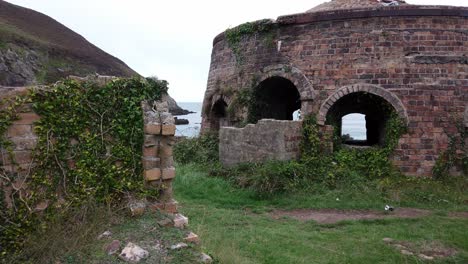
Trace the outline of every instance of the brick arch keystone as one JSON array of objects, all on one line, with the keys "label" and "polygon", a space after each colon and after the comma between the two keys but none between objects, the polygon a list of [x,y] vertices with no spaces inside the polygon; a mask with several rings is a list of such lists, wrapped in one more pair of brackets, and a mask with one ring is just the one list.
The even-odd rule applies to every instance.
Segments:
[{"label": "brick arch keystone", "polygon": [[317,120],[318,124],[323,125],[325,124],[327,114],[330,108],[341,98],[349,94],[360,92],[365,92],[373,94],[378,96],[382,98],[392,105],[398,114],[405,122],[407,125],[409,122],[408,116],[404,106],[400,99],[393,93],[381,87],[375,85],[367,84],[356,84],[354,85],[345,86],[339,89],[333,94],[326,99],[322,104],[319,111],[317,116]]},{"label": "brick arch keystone", "polygon": [[257,86],[262,82],[269,78],[274,77],[281,77],[286,79],[290,81],[294,84],[300,95],[302,101],[314,100],[316,98],[317,94],[308,78],[297,68],[293,66],[284,64],[280,64],[276,65],[270,66],[264,68],[260,74],[258,81],[255,82],[253,87]]}]

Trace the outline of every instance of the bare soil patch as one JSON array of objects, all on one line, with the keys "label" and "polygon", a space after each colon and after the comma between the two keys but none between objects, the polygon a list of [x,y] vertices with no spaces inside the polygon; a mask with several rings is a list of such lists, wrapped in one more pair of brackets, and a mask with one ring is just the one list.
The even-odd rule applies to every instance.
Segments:
[{"label": "bare soil patch", "polygon": [[441,242],[437,241],[425,241],[418,243],[414,243],[406,241],[396,241],[390,238],[384,238],[383,241],[389,245],[393,246],[395,249],[399,250],[401,254],[406,255],[413,255],[418,257],[424,260],[430,260],[446,258],[451,257],[457,254],[458,252],[456,249],[445,246]]},{"label": "bare soil patch", "polygon": [[468,212],[452,212],[448,214],[449,217],[462,218],[468,218]]},{"label": "bare soil patch", "polygon": [[321,224],[331,224],[346,220],[367,220],[391,218],[416,218],[426,216],[431,214],[431,211],[427,210],[411,208],[398,208],[391,212],[372,210],[348,210],[326,209],[301,209],[284,211],[286,210],[275,210],[270,214],[272,218],[277,219],[284,217],[290,217],[302,221],[306,221],[313,220]]}]

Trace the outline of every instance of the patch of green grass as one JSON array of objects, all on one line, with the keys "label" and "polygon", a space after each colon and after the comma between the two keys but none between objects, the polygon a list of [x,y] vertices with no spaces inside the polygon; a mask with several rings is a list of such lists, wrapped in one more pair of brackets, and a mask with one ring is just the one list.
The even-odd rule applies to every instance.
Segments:
[{"label": "patch of green grass", "polygon": [[[195,263],[199,257],[200,247],[189,243],[189,248],[180,250],[170,250],[169,246],[182,242],[187,232],[173,227],[159,227],[157,221],[167,216],[157,213],[149,212],[140,217],[131,217],[118,208],[108,208],[104,206],[99,206],[93,201],[78,209],[73,209],[67,214],[50,219],[48,223],[31,234],[27,240],[24,248],[18,255],[10,256],[1,256],[0,263],[10,264],[19,263],[60,263],[64,264],[87,263],[93,264],[110,263],[124,263],[116,255],[110,256],[103,249],[114,240],[120,240],[122,249],[129,242],[136,244],[149,252],[150,256],[139,263]],[[105,231],[112,231],[112,236],[98,241],[97,237]]]},{"label": "patch of green grass", "polygon": [[[438,241],[449,247],[457,249],[459,253],[454,257],[432,263],[468,263],[468,219],[449,218],[443,213],[452,210],[467,210],[462,198],[455,198],[461,195],[459,190],[452,190],[452,194],[442,192],[444,184],[435,182],[430,183],[418,182],[421,186],[415,195],[410,189],[417,187],[412,180],[406,186],[400,180],[377,187],[378,185],[356,188],[327,190],[320,186],[309,192],[275,195],[268,198],[260,198],[252,190],[236,188],[224,179],[209,177],[205,169],[192,165],[178,166],[178,175],[175,181],[175,196],[182,206],[181,211],[190,218],[190,228],[201,237],[204,251],[213,254],[220,263],[423,263],[418,257],[401,255],[396,249],[384,243],[383,238],[390,237],[396,240],[424,243],[428,241]],[[272,219],[268,212],[276,208],[285,209],[300,208],[383,209],[384,204],[391,202],[400,205],[427,208],[438,207],[438,214],[418,219],[386,219],[362,221],[346,221],[335,224],[321,225],[312,221],[302,222],[287,218],[276,220]],[[426,197],[431,190],[438,196],[441,191],[450,202],[441,205],[434,199],[420,199],[419,196]],[[392,198],[392,192],[399,192],[398,199]]]}]

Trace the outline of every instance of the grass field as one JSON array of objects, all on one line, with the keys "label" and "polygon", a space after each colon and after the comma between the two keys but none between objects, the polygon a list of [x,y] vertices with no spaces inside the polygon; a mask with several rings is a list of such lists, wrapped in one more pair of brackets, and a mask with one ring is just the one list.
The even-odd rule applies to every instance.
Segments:
[{"label": "grass field", "polygon": [[[191,165],[179,166],[175,184],[175,195],[181,206],[181,211],[190,218],[190,228],[202,238],[203,250],[211,254],[221,263],[425,263],[420,257],[403,255],[394,247],[381,240],[387,237],[413,246],[415,252],[439,245],[457,251],[456,256],[430,261],[432,263],[468,263],[468,219],[448,217],[449,213],[455,211],[468,211],[466,185],[462,184],[451,185],[433,181],[402,179],[384,191],[374,187],[344,188],[336,190],[324,190],[319,187],[307,193],[284,194],[260,199],[253,191],[235,188],[224,179],[209,177],[205,169]],[[313,221],[303,222],[289,218],[273,219],[269,213],[275,209],[313,208],[363,209],[374,209],[383,210],[385,203],[400,206],[431,209],[431,215],[415,219],[386,219],[358,221],[345,221],[333,224],[319,224]]]}]

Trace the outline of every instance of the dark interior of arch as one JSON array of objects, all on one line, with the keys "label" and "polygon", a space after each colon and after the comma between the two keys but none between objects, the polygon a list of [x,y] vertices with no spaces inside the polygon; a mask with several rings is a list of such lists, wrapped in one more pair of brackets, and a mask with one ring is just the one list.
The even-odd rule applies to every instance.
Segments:
[{"label": "dark interior of arch", "polygon": [[385,137],[385,129],[386,123],[389,118],[392,111],[394,110],[391,104],[381,97],[376,95],[364,92],[356,92],[344,96],[334,103],[327,113],[327,124],[332,124],[338,129],[339,135],[341,135],[342,119],[343,116],[353,113],[359,113],[365,115],[367,135],[367,139],[366,142],[358,142],[359,145],[384,145]]},{"label": "dark interior of arch", "polygon": [[227,103],[221,98],[220,97],[213,105],[211,109],[210,114],[211,129],[214,131],[218,131],[221,125],[226,125],[222,123],[226,122],[225,121],[225,118],[227,114]]},{"label": "dark interior of arch", "polygon": [[214,117],[218,118],[222,118],[226,117],[226,112],[227,106],[226,102],[222,99],[218,99],[214,104],[212,108],[212,113]]},{"label": "dark interior of arch", "polygon": [[293,120],[293,113],[301,107],[300,95],[297,89],[293,83],[287,79],[280,77],[271,77],[261,82],[255,89],[254,92],[255,103],[253,111],[255,116],[254,121],[267,118],[281,120]]}]

